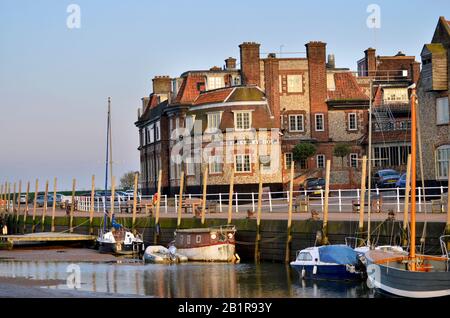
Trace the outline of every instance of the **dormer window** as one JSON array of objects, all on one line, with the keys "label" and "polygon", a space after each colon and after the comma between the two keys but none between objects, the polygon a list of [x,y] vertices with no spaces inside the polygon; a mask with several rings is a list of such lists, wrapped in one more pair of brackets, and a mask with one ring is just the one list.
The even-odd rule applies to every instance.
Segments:
[{"label": "dormer window", "polygon": [[225,86],[224,82],[224,78],[220,76],[211,76],[207,78],[208,84],[208,90],[212,90],[221,88]]}]

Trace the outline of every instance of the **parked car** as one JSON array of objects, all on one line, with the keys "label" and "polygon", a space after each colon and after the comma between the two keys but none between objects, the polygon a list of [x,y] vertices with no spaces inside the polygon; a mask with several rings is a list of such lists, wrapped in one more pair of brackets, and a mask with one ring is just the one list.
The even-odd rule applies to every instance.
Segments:
[{"label": "parked car", "polygon": [[[45,196],[43,195],[38,195],[36,199],[36,203],[38,207],[43,207],[44,205]],[[59,206],[64,202],[64,196],[60,194],[56,194],[56,205]],[[47,206],[52,206],[54,201],[54,199],[53,194],[49,194],[47,198]]]},{"label": "parked car", "polygon": [[396,183],[400,178],[400,174],[396,171],[392,169],[382,169],[384,170],[380,170],[374,174],[373,179],[373,185],[378,188],[392,188],[396,187]]},{"label": "parked car", "polygon": [[406,186],[406,173],[403,173],[397,181],[395,185],[397,186],[395,187],[401,188],[405,188]]},{"label": "parked car", "polygon": [[[26,195],[25,194],[21,194],[23,195],[19,195],[21,196],[17,198],[17,203],[21,202],[19,203],[23,204],[21,203],[27,203],[26,199]],[[30,201],[30,199],[28,199],[28,204]]]},{"label": "parked car", "polygon": [[307,181],[305,185],[305,189],[307,190],[309,196],[320,196],[323,191],[324,189],[325,191],[325,179],[321,178],[315,178]]}]

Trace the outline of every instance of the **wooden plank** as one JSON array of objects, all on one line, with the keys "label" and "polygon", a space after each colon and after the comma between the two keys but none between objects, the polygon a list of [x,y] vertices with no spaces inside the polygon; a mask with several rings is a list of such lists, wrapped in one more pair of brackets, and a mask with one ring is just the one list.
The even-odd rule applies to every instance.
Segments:
[{"label": "wooden plank", "polygon": [[35,186],[35,191],[34,198],[33,209],[32,226],[32,231],[34,234],[35,230],[35,223],[36,213],[37,205],[38,187],[38,179],[36,179]]},{"label": "wooden plank", "polygon": [[227,224],[231,224],[232,220],[233,201],[234,183],[235,168],[234,165],[233,165],[230,178],[229,189],[229,194],[228,213],[228,217]]},{"label": "wooden plank", "polygon": [[[201,224],[204,224],[205,220],[205,216],[207,193],[207,184],[208,170],[208,166],[207,164],[204,170],[203,181],[203,190],[202,201],[201,220]],[[194,213],[195,215],[195,210]]]}]

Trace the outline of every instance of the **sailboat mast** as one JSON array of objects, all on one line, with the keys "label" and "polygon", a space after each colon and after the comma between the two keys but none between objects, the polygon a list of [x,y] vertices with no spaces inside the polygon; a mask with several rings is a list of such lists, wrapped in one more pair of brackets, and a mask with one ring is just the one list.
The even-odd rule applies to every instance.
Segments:
[{"label": "sailboat mast", "polygon": [[417,132],[416,113],[416,90],[413,86],[411,96],[411,159],[411,221],[411,229],[410,252],[410,257],[412,261],[411,266],[411,270],[415,270],[415,261],[416,253],[415,255],[416,241],[416,163],[417,143],[416,136]]},{"label": "sailboat mast", "polygon": [[109,149],[110,133],[109,135],[110,129],[110,97],[108,97],[108,109],[107,124],[107,128],[106,141],[107,139],[106,148],[106,154],[105,175],[105,186],[104,207],[104,221],[103,228],[104,232],[106,232],[108,217],[107,219],[106,200],[107,196],[108,180],[108,165],[109,153]]}]

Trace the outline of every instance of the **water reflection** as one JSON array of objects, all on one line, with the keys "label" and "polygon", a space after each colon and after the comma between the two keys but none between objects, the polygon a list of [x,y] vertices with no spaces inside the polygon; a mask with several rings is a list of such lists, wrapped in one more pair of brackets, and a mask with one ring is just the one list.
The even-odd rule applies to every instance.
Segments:
[{"label": "water reflection", "polygon": [[[316,282],[301,280],[297,272],[283,264],[234,264],[212,263],[189,263],[174,265],[162,265],[124,262],[120,264],[114,263],[78,263],[81,270],[81,290],[85,291],[144,296],[186,298],[198,297],[205,298],[226,298],[233,297],[237,298],[304,297],[347,297],[351,298],[368,297],[374,297],[373,292],[367,288],[364,282],[356,283],[350,283],[323,281]],[[66,270],[69,263],[65,262],[27,261],[16,261],[9,260],[0,262],[0,277],[28,277],[32,279],[47,280],[52,280],[52,282],[42,284],[45,288],[60,289],[67,289],[65,282],[68,274]],[[58,284],[51,286],[44,286],[49,284]]]}]

